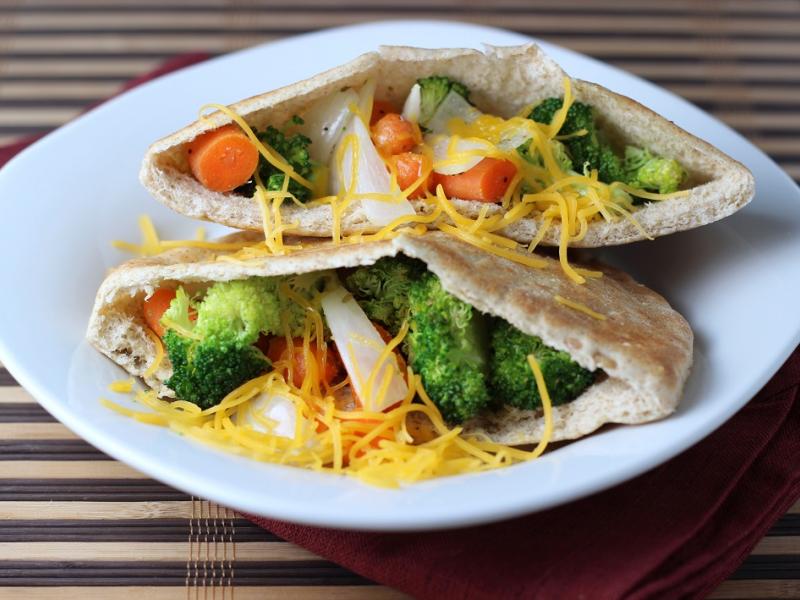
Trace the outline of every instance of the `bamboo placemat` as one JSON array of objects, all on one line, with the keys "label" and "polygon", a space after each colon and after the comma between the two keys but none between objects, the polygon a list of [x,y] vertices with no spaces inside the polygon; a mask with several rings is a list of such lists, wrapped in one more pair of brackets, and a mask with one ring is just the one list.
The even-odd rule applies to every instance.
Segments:
[{"label": "bamboo placemat", "polygon": [[[555,0],[479,2],[468,0],[399,0],[377,4],[361,0],[281,0],[262,6],[257,1],[181,0],[0,0],[0,144],[59,126],[79,113],[84,107],[113,93],[124,81],[152,69],[165,58],[185,51],[225,52],[317,28],[378,19],[405,18],[455,19],[504,27],[546,39],[607,61],[673,90],[733,126],[773,157],[796,180],[800,180],[800,8],[798,0],[726,1]],[[264,532],[222,507],[186,495],[151,480],[98,452],[53,419],[0,367],[0,598],[129,600],[133,595],[153,600],[172,598],[325,598],[384,599],[404,597]],[[800,503],[784,516],[734,575],[714,592],[713,598],[800,598]]]}]

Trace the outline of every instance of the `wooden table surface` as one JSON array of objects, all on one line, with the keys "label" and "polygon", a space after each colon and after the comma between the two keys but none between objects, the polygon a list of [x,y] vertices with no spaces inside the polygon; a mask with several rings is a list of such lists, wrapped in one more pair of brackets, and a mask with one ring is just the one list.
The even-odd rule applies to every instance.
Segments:
[{"label": "wooden table surface", "polygon": [[[800,173],[800,0],[725,1],[541,0],[532,1],[408,0],[372,4],[363,0],[301,0],[261,3],[249,0],[116,0],[0,0],[0,144],[23,135],[47,131],[68,121],[88,105],[114,92],[125,80],[150,70],[166,58],[189,50],[220,53],[314,29],[378,19],[417,18],[455,19],[505,27],[552,41],[622,67],[678,93],[733,126],[773,157],[797,181]],[[191,497],[149,479],[97,451],[52,418],[0,367],[0,598],[129,600],[133,594],[152,600],[179,598],[256,598],[402,598],[401,594],[375,584],[264,532],[222,507]],[[800,507],[798,503],[779,521],[739,570],[713,593],[712,598],[800,598]]]}]

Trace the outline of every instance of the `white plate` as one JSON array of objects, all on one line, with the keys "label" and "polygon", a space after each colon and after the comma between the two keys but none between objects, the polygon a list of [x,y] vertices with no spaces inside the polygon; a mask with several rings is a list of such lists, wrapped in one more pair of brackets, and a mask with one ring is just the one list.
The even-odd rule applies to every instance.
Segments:
[{"label": "white plate", "polygon": [[190,237],[198,224],[174,214],[149,197],[136,180],[140,162],[148,143],[196,118],[198,107],[207,102],[230,102],[303,78],[346,61],[381,44],[452,47],[519,44],[530,39],[507,31],[466,24],[418,21],[367,24],[304,35],[219,58],[144,85],[73,121],[16,157],[0,174],[0,278],[6,290],[0,298],[0,361],[59,420],[101,450],[155,478],[183,490],[244,511],[304,523],[350,528],[393,530],[452,527],[490,521],[550,507],[620,483],[672,457],[718,427],[757,392],[797,344],[800,322],[796,301],[800,275],[800,195],[796,186],[772,161],[736,133],[683,100],[636,77],[567,50],[542,44],[571,75],[597,82],[639,100],[748,165],[756,175],[757,199],[747,208],[724,222],[650,242],[604,251],[603,255],[664,295],[688,318],[696,333],[696,361],[681,407],[672,418],[645,426],[616,428],[561,448],[534,462],[484,474],[441,479],[393,491],[372,488],[350,479],[258,463],[217,452],[156,427],[143,425],[103,409],[97,398],[108,395],[106,385],[123,373],[82,342],[94,295],[106,269],[127,257],[111,248],[110,239],[137,240],[136,216],[148,212],[166,237]]}]

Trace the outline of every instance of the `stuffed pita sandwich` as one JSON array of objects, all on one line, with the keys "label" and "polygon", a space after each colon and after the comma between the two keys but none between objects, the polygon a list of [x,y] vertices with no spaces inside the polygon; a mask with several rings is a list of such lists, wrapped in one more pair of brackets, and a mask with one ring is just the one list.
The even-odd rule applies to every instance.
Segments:
[{"label": "stuffed pita sandwich", "polygon": [[139,178],[158,200],[184,215],[247,230],[270,229],[280,222],[288,234],[335,238],[368,232],[387,232],[414,223],[445,230],[468,241],[494,232],[525,244],[595,247],[622,244],[701,226],[723,218],[744,206],[754,195],[754,180],[746,167],[633,100],[593,83],[571,79],[534,44],[513,47],[489,47],[485,50],[385,47],[304,81],[224,107],[151,145],[144,159]]},{"label": "stuffed pita sandwich", "polygon": [[[676,409],[692,360],[692,329],[661,297],[620,272],[604,266],[582,286],[575,286],[553,259],[537,256],[541,269],[524,266],[438,232],[357,244],[302,240],[289,255],[249,258],[246,250],[259,241],[257,233],[241,232],[221,241],[215,248],[184,248],[125,263],[111,273],[99,288],[87,335],[96,348],[151,388],[136,393],[147,412],[111,403],[115,409],[145,421],[168,426],[186,435],[260,460],[354,474],[372,483],[391,485],[441,475],[482,470],[537,456],[548,442],[580,438],[609,423],[642,423],[667,416]],[[517,447],[536,443],[532,451]]]}]

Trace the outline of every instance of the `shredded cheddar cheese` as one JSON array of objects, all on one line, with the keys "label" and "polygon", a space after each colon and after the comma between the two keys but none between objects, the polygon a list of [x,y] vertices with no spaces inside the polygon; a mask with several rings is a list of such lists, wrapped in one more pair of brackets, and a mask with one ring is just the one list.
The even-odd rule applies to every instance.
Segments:
[{"label": "shredded cheddar cheese", "polygon": [[112,246],[118,249],[129,252],[135,255],[144,257],[157,255],[169,249],[187,247],[201,248],[221,252],[237,251],[253,245],[253,242],[241,243],[232,243],[205,241],[205,231],[202,227],[197,229],[197,240],[161,240],[151,219],[146,215],[141,215],[138,219],[138,223],[142,237],[142,243],[138,245],[118,240],[112,241]]},{"label": "shredded cheddar cheese", "polygon": [[583,304],[563,297],[559,295],[555,295],[554,300],[558,303],[580,312],[582,312],[597,320],[607,320],[606,316],[591,309]]},{"label": "shredded cheddar cheese", "polygon": [[111,383],[108,387],[109,391],[117,393],[130,393],[133,389],[134,382],[133,378],[122,380],[118,380]]},{"label": "shredded cheddar cheese", "polygon": [[162,342],[158,335],[149,328],[145,328],[146,333],[153,343],[155,347],[155,356],[153,362],[145,371],[142,376],[146,379],[152,377],[158,370],[163,360],[165,354]]},{"label": "shredded cheddar cheese", "polygon": [[[349,410],[340,408],[337,397],[348,383],[347,379],[335,388],[322,389],[309,380],[319,380],[311,351],[323,334],[321,316],[312,302],[299,298],[307,309],[303,340],[306,375],[300,388],[294,386],[292,376],[282,375],[292,363],[290,356],[283,356],[273,364],[274,370],[247,382],[231,392],[217,405],[204,410],[187,401],[159,399],[153,390],[133,390],[132,381],[113,383],[113,392],[131,392],[131,398],[144,409],[138,410],[103,398],[100,403],[116,412],[144,423],[167,427],[191,439],[230,452],[261,461],[347,475],[373,485],[391,488],[435,477],[477,472],[503,467],[540,456],[545,450],[552,431],[551,404],[538,365],[531,364],[542,401],[545,426],[541,440],[532,452],[495,443],[483,436],[465,434],[462,427],[449,427],[423,388],[420,377],[409,368],[405,371],[409,390],[398,404],[382,412],[362,407]],[[292,435],[279,434],[279,423],[255,410],[257,398],[281,398],[293,408],[296,416]],[[428,418],[435,433],[431,441],[414,445],[405,421],[411,413],[421,413]],[[384,377],[367,406],[382,406],[388,386]],[[386,346],[384,360],[400,345],[408,329],[407,324]],[[383,361],[379,361],[366,379],[373,381],[378,377]]]},{"label": "shredded cheddar cheese", "polygon": [[531,453],[531,458],[535,458],[541,455],[545,450],[552,436],[553,427],[552,404],[546,384],[540,367],[534,355],[530,355],[526,358],[533,373],[542,404],[544,421],[544,429],[540,441]]}]

